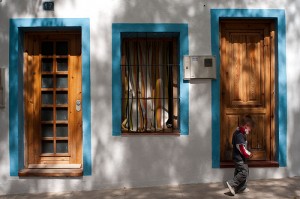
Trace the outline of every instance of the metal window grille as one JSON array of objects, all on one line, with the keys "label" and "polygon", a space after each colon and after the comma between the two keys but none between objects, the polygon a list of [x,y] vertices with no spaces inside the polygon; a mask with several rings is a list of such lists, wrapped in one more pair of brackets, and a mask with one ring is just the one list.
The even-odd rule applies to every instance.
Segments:
[{"label": "metal window grille", "polygon": [[179,108],[178,72],[179,67],[177,63],[178,55],[178,37],[173,35],[170,38],[165,35],[160,38],[158,33],[155,37],[131,37],[122,39],[122,58],[121,62],[122,80],[122,133],[173,133],[178,132]]}]

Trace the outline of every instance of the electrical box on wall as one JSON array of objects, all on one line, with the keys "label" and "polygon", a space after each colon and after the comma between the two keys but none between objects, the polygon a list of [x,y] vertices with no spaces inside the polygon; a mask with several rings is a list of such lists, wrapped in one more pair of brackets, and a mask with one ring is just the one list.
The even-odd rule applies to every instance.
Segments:
[{"label": "electrical box on wall", "polygon": [[216,63],[215,56],[207,55],[203,55],[201,56],[184,56],[184,61],[183,65],[184,69],[184,80],[197,79],[197,78],[208,79],[216,79]]}]

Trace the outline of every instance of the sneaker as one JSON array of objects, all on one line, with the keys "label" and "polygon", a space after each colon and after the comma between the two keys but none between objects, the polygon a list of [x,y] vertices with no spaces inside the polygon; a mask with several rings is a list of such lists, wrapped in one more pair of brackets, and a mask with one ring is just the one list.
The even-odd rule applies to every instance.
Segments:
[{"label": "sneaker", "polygon": [[235,195],[235,191],[233,187],[227,182],[226,183],[228,188],[233,196]]},{"label": "sneaker", "polygon": [[245,189],[238,191],[238,193],[246,193],[250,191],[250,189],[249,188],[245,188]]}]

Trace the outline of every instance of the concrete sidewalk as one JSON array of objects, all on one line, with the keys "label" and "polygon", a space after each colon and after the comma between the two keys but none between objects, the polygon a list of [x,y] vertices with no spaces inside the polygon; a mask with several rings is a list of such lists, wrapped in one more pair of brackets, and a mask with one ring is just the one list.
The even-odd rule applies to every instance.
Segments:
[{"label": "concrete sidewalk", "polygon": [[129,188],[109,190],[81,191],[77,192],[59,193],[27,194],[23,194],[0,196],[0,198],[15,199],[38,199],[43,198],[48,199],[53,198],[78,199],[76,198],[101,199],[200,199],[236,198],[250,198],[261,199],[270,198],[274,199],[287,198],[293,199],[298,198],[300,199],[300,177],[292,177],[294,178],[289,178],[270,180],[253,180],[249,181],[248,186],[250,190],[249,192],[241,194],[237,194],[234,196],[230,196],[230,194],[224,183],[214,183],[192,184],[173,186],[164,186],[144,188]]}]

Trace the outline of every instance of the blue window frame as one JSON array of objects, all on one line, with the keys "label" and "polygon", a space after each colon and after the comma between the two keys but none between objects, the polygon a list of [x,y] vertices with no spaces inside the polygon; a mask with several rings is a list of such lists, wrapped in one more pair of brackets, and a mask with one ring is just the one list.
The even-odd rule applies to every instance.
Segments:
[{"label": "blue window frame", "polygon": [[277,76],[275,84],[277,89],[276,102],[276,146],[277,152],[276,157],[279,163],[279,166],[284,167],[287,165],[286,155],[287,149],[287,99],[286,76],[286,35],[285,12],[284,10],[274,9],[211,9],[211,34],[212,54],[216,55],[217,71],[217,79],[212,82],[211,92],[212,94],[212,116],[213,114],[212,123],[212,168],[220,168],[220,76],[219,78],[220,68],[219,43],[219,25],[220,19],[233,18],[270,19],[275,19],[277,28],[276,34],[277,38],[276,44],[276,54],[277,64],[276,66]]},{"label": "blue window frame", "polygon": [[10,176],[18,176],[18,171],[24,168],[24,134],[23,91],[23,61],[22,56],[23,48],[22,44],[23,38],[23,31],[34,28],[37,29],[42,29],[51,28],[64,30],[65,28],[72,27],[80,28],[82,32],[82,91],[82,108],[83,106],[82,115],[83,119],[82,123],[83,127],[83,175],[92,175],[91,150],[91,110],[90,87],[90,24],[89,19],[65,19],[61,18],[57,19],[53,18],[49,19],[48,18],[40,19],[34,19],[10,19],[10,26],[9,57],[9,135],[10,170]]},{"label": "blue window frame", "polygon": [[179,108],[180,112],[180,116],[179,126],[181,135],[188,135],[189,129],[189,89],[189,84],[183,81],[183,75],[182,64],[183,56],[188,54],[188,24],[137,24],[117,23],[113,23],[112,26],[112,121],[113,125],[112,134],[114,136],[120,136],[121,134],[121,81],[121,71],[120,67],[121,57],[121,33],[125,32],[129,33],[130,32],[168,32],[179,33],[179,58],[180,62],[179,75],[179,83],[180,81],[179,90],[180,106]]}]

